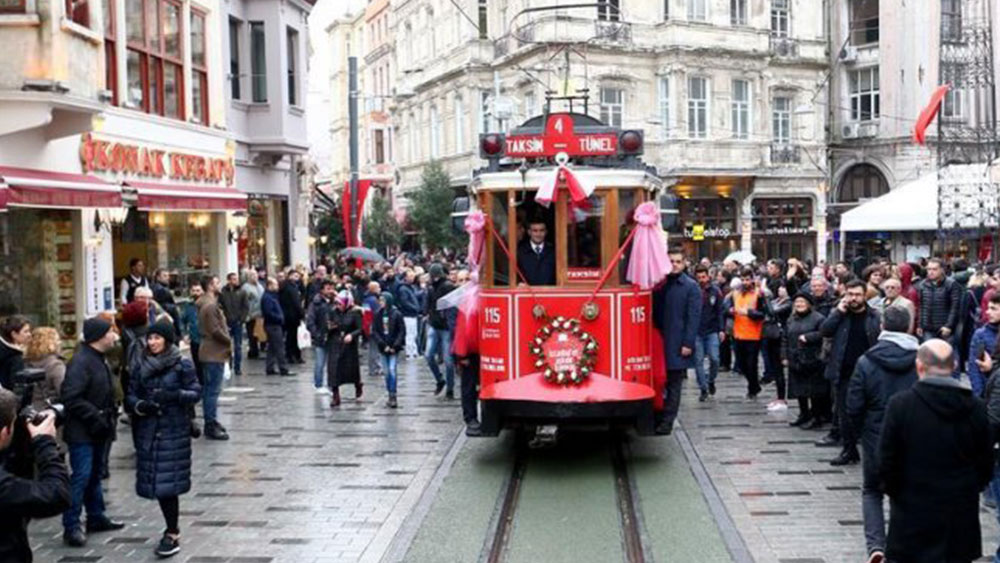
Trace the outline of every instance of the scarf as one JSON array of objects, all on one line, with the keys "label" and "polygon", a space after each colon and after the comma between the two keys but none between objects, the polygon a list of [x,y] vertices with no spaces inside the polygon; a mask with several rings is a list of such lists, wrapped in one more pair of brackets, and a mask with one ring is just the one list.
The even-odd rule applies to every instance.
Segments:
[{"label": "scarf", "polygon": [[151,354],[146,346],[144,347],[138,358],[138,374],[141,380],[158,377],[181,362],[182,357],[180,352],[176,345],[171,345],[158,355]]}]

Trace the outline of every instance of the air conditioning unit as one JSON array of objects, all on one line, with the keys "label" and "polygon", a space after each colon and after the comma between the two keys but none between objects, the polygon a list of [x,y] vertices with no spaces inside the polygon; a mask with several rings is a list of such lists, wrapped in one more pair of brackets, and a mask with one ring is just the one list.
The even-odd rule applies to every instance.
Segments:
[{"label": "air conditioning unit", "polygon": [[845,139],[855,139],[859,137],[859,131],[860,127],[858,123],[852,123],[846,124],[842,127],[842,137]]},{"label": "air conditioning unit", "polygon": [[855,62],[858,57],[858,49],[853,46],[845,46],[840,53],[840,61],[845,62]]}]

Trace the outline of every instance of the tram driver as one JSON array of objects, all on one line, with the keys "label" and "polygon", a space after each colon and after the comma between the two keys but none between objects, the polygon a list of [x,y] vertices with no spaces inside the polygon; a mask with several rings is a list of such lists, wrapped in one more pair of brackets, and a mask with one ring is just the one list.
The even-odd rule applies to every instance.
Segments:
[{"label": "tram driver", "polygon": [[536,216],[529,221],[527,233],[528,237],[518,245],[517,254],[517,260],[518,266],[528,284],[533,286],[556,285],[556,263],[555,250],[552,244],[547,241],[547,224],[543,218]]}]

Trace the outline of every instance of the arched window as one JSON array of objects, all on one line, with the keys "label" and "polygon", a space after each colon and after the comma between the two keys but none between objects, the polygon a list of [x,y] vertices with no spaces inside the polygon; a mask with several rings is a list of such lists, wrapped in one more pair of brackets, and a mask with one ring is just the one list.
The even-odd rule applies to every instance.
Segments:
[{"label": "arched window", "polygon": [[889,192],[888,182],[882,173],[874,166],[870,164],[859,164],[852,167],[844,176],[839,187],[837,202],[842,203],[850,203],[870,199],[874,199]]}]

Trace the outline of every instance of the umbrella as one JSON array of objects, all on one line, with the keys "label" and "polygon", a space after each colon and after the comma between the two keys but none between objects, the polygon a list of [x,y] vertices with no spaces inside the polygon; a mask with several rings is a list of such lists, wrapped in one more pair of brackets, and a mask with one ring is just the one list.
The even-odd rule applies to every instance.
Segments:
[{"label": "umbrella", "polygon": [[352,259],[356,259],[369,262],[387,262],[381,254],[374,250],[363,247],[348,247],[338,251],[340,256]]},{"label": "umbrella", "polygon": [[733,261],[743,265],[747,265],[756,261],[756,256],[750,251],[741,250],[729,254],[725,259],[725,261]]}]

